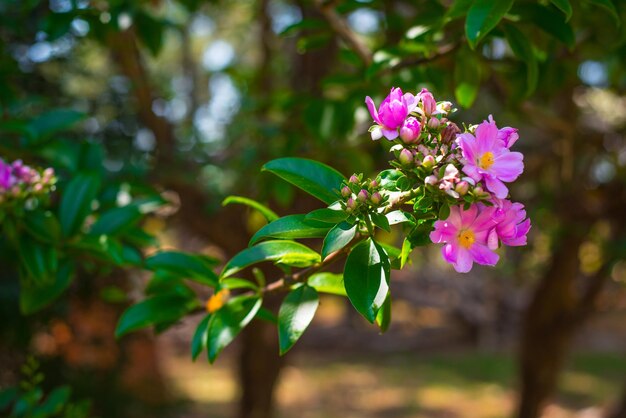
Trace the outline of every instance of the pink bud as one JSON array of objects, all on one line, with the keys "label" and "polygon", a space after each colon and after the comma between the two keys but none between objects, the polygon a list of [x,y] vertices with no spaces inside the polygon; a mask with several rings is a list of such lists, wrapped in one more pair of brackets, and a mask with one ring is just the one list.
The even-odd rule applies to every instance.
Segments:
[{"label": "pink bud", "polygon": [[455,190],[458,194],[462,196],[466,194],[468,191],[469,187],[469,183],[468,183],[465,181],[461,181],[456,185]]},{"label": "pink bud", "polygon": [[349,182],[354,184],[359,183],[359,180],[357,176],[356,175],[352,175],[349,179]]},{"label": "pink bud", "polygon": [[428,122],[428,127],[431,129],[435,129],[439,128],[440,124],[440,120],[435,117],[431,117]]},{"label": "pink bud", "polygon": [[363,203],[368,199],[369,195],[369,194],[366,190],[362,189],[358,194],[357,196],[357,200],[362,203]]},{"label": "pink bud", "polygon": [[433,175],[430,175],[425,178],[425,184],[434,185],[435,185],[438,183],[438,179],[437,177]]},{"label": "pink bud", "polygon": [[428,155],[423,159],[422,164],[427,169],[435,166],[436,162],[435,158],[431,155]]},{"label": "pink bud", "polygon": [[413,155],[411,151],[405,148],[400,153],[398,159],[401,164],[406,166],[412,164],[414,160],[414,159]]},{"label": "pink bud", "polygon": [[424,88],[419,94],[424,112],[425,116],[429,116],[436,112],[437,106],[436,102],[432,94],[428,90]]},{"label": "pink bud", "polygon": [[380,193],[378,192],[376,192],[371,195],[370,200],[374,205],[378,205],[382,200],[382,197]]},{"label": "pink bud", "polygon": [[369,185],[369,186],[371,189],[375,189],[379,187],[379,183],[375,180],[372,180]]},{"label": "pink bud", "polygon": [[400,130],[400,137],[404,143],[409,144],[417,142],[419,138],[421,131],[421,125],[418,120],[414,117],[410,117],[405,120],[403,125]]},{"label": "pink bud", "polygon": [[357,205],[355,201],[351,196],[347,201],[346,204],[347,209],[349,212],[354,210],[355,209]]},{"label": "pink bud", "polygon": [[341,193],[343,197],[349,197],[352,193],[350,189],[346,186],[345,186],[341,189]]},{"label": "pink bud", "polygon": [[460,130],[457,125],[451,122],[450,121],[442,131],[441,136],[441,141],[446,144],[452,142],[460,132]]}]

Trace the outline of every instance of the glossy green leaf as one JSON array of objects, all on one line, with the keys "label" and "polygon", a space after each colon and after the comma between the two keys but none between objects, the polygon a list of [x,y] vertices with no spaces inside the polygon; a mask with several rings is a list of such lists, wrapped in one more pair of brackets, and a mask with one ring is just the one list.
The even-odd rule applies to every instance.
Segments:
[{"label": "glossy green leaf", "polygon": [[555,5],[558,8],[565,14],[566,20],[567,22],[571,17],[573,12],[571,4],[570,4],[569,0],[551,0],[551,3]]},{"label": "glossy green leaf", "polygon": [[389,289],[390,265],[388,257],[384,250],[370,238],[354,247],[347,259],[344,270],[344,283],[348,297],[355,308],[359,312],[371,323],[375,322],[376,315],[386,298]]},{"label": "glossy green leaf", "polygon": [[264,216],[268,223],[276,220],[280,217],[278,215],[266,206],[258,202],[251,199],[239,196],[228,196],[222,203],[222,207],[231,204],[241,204],[252,208],[256,210]]},{"label": "glossy green leaf", "polygon": [[262,300],[255,296],[239,296],[230,300],[220,309],[213,314],[209,322],[208,329],[208,336],[207,345],[209,362],[213,363],[217,357],[226,346],[231,343],[240,332],[256,315],[262,304]]},{"label": "glossy green leaf", "polygon": [[76,176],[72,179],[66,187],[61,199],[59,211],[59,218],[62,230],[65,236],[70,236],[79,230],[88,214],[91,212],[92,201],[96,198],[100,184],[100,180],[97,176],[83,173]]},{"label": "glossy green leaf", "polygon": [[297,158],[283,158],[269,161],[263,166],[263,170],[272,172],[283,179],[315,197],[329,205],[339,198],[336,192],[340,187],[342,182],[345,181],[345,177],[336,170],[326,165],[319,162],[307,159]]},{"label": "glossy green leaf", "polygon": [[389,222],[387,218],[384,214],[375,213],[371,213],[370,216],[373,223],[373,224],[382,229],[388,232],[391,232],[391,230]]},{"label": "glossy green leaf", "polygon": [[118,338],[130,332],[161,323],[171,323],[180,319],[194,308],[198,306],[197,300],[177,294],[166,294],[151,297],[131,306],[124,312],[119,321],[115,333],[116,337]]},{"label": "glossy green leaf", "polygon": [[351,225],[346,222],[341,222],[330,230],[323,241],[322,252],[322,259],[325,259],[328,255],[345,247],[355,237],[357,229],[357,225]]},{"label": "glossy green leaf", "polygon": [[571,26],[566,22],[565,17],[554,9],[537,4],[527,3],[515,7],[515,12],[522,18],[532,23],[544,31],[565,44],[571,49],[575,44],[575,35]]},{"label": "glossy green leaf", "polygon": [[477,97],[480,85],[480,63],[476,55],[466,49],[462,49],[457,55],[457,61],[459,64],[455,66],[454,76],[455,84],[455,96],[460,106],[467,108],[471,107]]},{"label": "glossy green leaf", "polygon": [[327,234],[331,227],[329,224],[313,220],[306,220],[304,214],[290,215],[278,219],[264,226],[255,233],[248,244],[253,245],[262,240],[268,238],[290,239],[313,238],[323,237]]},{"label": "glossy green leaf", "polygon": [[342,296],[347,296],[345,288],[342,274],[337,274],[326,272],[320,272],[312,275],[307,281],[308,285],[316,289],[317,292],[337,295]]},{"label": "glossy green leaf", "polygon": [[39,284],[52,282],[57,269],[58,257],[56,249],[53,245],[40,243],[31,238],[27,235],[21,235],[18,240],[19,250],[19,255],[23,269],[27,276]]},{"label": "glossy green leaf", "polygon": [[310,220],[328,223],[332,224],[336,224],[348,218],[349,214],[342,210],[338,210],[327,208],[321,208],[323,209],[318,209],[311,212],[306,215],[305,220],[310,221]]},{"label": "glossy green leaf", "polygon": [[30,122],[28,127],[37,139],[42,138],[46,138],[58,132],[63,131],[68,129],[86,117],[84,113],[75,111],[70,109],[55,109],[48,112],[40,114]]},{"label": "glossy green leaf", "polygon": [[[513,52],[521,61],[525,63],[527,70],[527,81],[526,96],[530,96],[537,87],[539,67],[531,44],[529,38],[524,35],[521,31],[514,26],[508,24],[504,26],[504,31],[508,42]],[[448,217],[440,217],[442,220]]]},{"label": "glossy green leaf", "polygon": [[452,4],[448,9],[445,16],[447,20],[452,20],[463,16],[467,13],[473,2],[473,0],[455,0]]},{"label": "glossy green leaf", "polygon": [[61,226],[54,214],[48,211],[44,212],[40,211],[34,211],[25,218],[25,228],[32,236],[41,241],[48,243],[57,243],[61,238]]},{"label": "glossy green leaf", "polygon": [[409,222],[410,223],[414,223],[414,220],[411,215],[401,210],[396,210],[384,215],[387,217],[389,225],[393,225],[401,223]]},{"label": "glossy green leaf", "polygon": [[191,346],[192,360],[195,361],[196,359],[206,346],[207,342],[208,334],[208,325],[212,314],[207,314],[200,322],[197,327],[192,340]]},{"label": "glossy green leaf", "polygon": [[590,3],[596,6],[603,8],[610,13],[611,17],[614,19],[617,26],[621,26],[621,19],[618,11],[614,3],[610,0],[586,0]]},{"label": "glossy green leaf", "polygon": [[381,333],[385,333],[387,330],[391,322],[391,295],[389,292],[382,307],[377,313],[376,318],[376,322],[380,329]]},{"label": "glossy green leaf", "polygon": [[267,309],[263,307],[261,307],[258,311],[255,317],[257,319],[259,319],[270,323],[276,325],[278,324],[278,320],[277,316]]},{"label": "glossy green leaf", "polygon": [[306,267],[311,265],[320,261],[320,255],[302,244],[293,241],[285,240],[275,240],[262,242],[252,247],[245,249],[233,257],[225,266],[221,274],[222,278],[228,277],[249,266],[264,261],[271,261],[297,267]]},{"label": "glossy green leaf", "polygon": [[[478,42],[488,34],[491,30],[495,28],[502,18],[509,10],[513,4],[513,0],[475,0],[472,4],[468,11],[465,26],[465,31],[468,42],[471,48],[474,49]],[[464,63],[462,60],[458,62]]]},{"label": "glossy green leaf", "polygon": [[409,239],[405,238],[403,241],[400,258],[400,268],[401,270],[409,259],[409,256],[413,248]]},{"label": "glossy green leaf", "polygon": [[433,229],[433,225],[432,222],[424,222],[413,229],[406,238],[410,243],[413,248],[430,244],[431,241],[429,236]]},{"label": "glossy green leaf", "polygon": [[217,285],[217,275],[213,272],[212,268],[215,264],[215,260],[187,253],[175,251],[165,251],[154,254],[145,261],[146,268],[154,271],[161,270],[168,272],[212,286]]},{"label": "glossy green leaf", "polygon": [[50,392],[42,404],[38,405],[33,412],[33,417],[44,417],[57,416],[62,410],[68,402],[71,395],[71,388],[68,386],[62,386],[54,389]]},{"label": "glossy green leaf", "polygon": [[316,290],[310,286],[302,285],[291,291],[284,300],[280,308],[278,316],[278,327],[280,354],[283,355],[294,345],[304,332],[313,319],[319,303],[319,298]]},{"label": "glossy green leaf", "polygon": [[22,283],[20,290],[20,309],[22,313],[28,315],[40,310],[47,306],[60,296],[68,287],[71,283],[74,272],[74,263],[67,261],[61,263],[56,273],[54,282],[37,285],[33,283]]},{"label": "glossy green leaf", "polygon": [[107,211],[102,214],[90,229],[89,233],[95,235],[100,235],[104,234],[109,235],[116,235],[125,231],[139,222],[142,217],[142,214],[138,206],[130,204],[126,206],[114,208]]},{"label": "glossy green leaf", "polygon": [[220,287],[231,290],[238,289],[245,289],[258,290],[258,284],[249,280],[238,278],[234,278],[230,277],[220,281]]}]

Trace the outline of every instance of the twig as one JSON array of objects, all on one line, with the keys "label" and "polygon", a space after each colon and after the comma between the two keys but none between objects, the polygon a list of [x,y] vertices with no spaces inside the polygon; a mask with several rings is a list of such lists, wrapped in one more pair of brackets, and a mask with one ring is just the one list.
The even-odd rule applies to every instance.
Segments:
[{"label": "twig", "polygon": [[373,55],[371,51],[358,37],[350,28],[346,21],[335,11],[335,1],[330,1],[316,0],[315,3],[317,8],[327,21],[335,33],[359,56],[366,66],[368,66],[372,63]]},{"label": "twig", "polygon": [[449,55],[456,50],[461,46],[461,42],[455,42],[457,43],[446,44],[440,47],[434,55],[419,57],[408,57],[400,61],[396,64],[385,68],[380,73],[390,73],[404,68],[416,66],[433,62]]}]

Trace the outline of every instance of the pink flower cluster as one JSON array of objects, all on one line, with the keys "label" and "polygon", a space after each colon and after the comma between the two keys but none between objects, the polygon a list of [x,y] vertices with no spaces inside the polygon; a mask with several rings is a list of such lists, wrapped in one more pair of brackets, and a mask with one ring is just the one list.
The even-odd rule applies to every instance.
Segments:
[{"label": "pink flower cluster", "polygon": [[474,262],[485,265],[495,265],[499,258],[495,251],[501,244],[511,246],[526,245],[526,236],[531,226],[523,205],[506,200],[510,194],[506,184],[514,181],[523,173],[523,154],[510,150],[519,138],[517,129],[509,127],[499,129],[492,117],[462,133],[458,127],[446,118],[453,111],[451,102],[436,102],[432,94],[426,88],[416,95],[405,93],[399,88],[393,88],[377,110],[372,99],[367,96],[366,103],[373,120],[377,123],[370,130],[372,139],[377,140],[383,137],[398,143],[394,147],[398,160],[396,167],[409,177],[421,179],[420,193],[431,194],[432,200],[450,206],[450,215],[445,219],[436,220],[430,238],[432,242],[444,244],[442,251],[444,260],[452,264],[458,272],[469,272]]},{"label": "pink flower cluster", "polygon": [[6,162],[0,158],[0,201],[4,201],[9,198],[20,197],[27,197],[34,194],[46,193],[51,190],[56,180],[54,174],[54,170],[50,167],[41,172],[33,168],[23,164],[22,160],[16,160],[11,163]]}]

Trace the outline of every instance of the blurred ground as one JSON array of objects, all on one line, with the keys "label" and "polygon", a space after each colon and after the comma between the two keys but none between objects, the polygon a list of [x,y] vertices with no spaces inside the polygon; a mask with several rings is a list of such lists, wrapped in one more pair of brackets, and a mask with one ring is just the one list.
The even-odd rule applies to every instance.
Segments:
[{"label": "blurred ground", "polygon": [[[498,353],[478,353],[474,351],[424,355],[412,353],[400,353],[380,355],[341,355],[301,352],[291,357],[291,364],[285,369],[278,391],[278,418],[367,418],[371,417],[452,418],[497,418],[510,416],[514,401],[514,363],[509,355]],[[601,417],[604,408],[617,397],[626,371],[626,358],[617,354],[603,353],[578,353],[573,358],[563,376],[558,397],[545,414],[546,418],[576,417],[583,418]],[[176,416],[189,418],[202,417],[224,418],[234,416],[237,392],[232,356],[225,356],[212,367],[202,360],[192,364],[187,355],[168,355],[163,365],[173,388],[184,404],[178,406]]]}]

